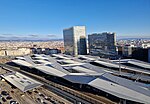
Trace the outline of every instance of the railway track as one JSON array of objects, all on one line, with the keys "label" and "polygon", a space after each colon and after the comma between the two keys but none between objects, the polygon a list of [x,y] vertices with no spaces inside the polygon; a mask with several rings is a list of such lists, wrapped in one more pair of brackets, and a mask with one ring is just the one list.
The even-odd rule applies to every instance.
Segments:
[{"label": "railway track", "polygon": [[59,84],[53,82],[45,79],[45,78],[38,76],[34,74],[32,74],[28,72],[21,70],[18,68],[8,65],[4,64],[0,64],[0,66],[1,66],[5,69],[7,70],[19,72],[38,81],[44,84],[43,87],[50,90],[55,93],[61,96],[74,103],[75,104],[115,104],[115,103],[105,98],[99,96],[99,97],[93,94],[85,93],[84,93],[80,91],[75,90]]}]

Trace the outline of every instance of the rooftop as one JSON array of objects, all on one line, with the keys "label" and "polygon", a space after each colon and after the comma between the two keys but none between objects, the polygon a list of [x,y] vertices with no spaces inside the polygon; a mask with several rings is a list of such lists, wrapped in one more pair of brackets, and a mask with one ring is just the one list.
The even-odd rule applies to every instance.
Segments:
[{"label": "rooftop", "polygon": [[22,91],[25,92],[32,89],[36,88],[43,85],[41,84],[43,83],[41,83],[26,76],[20,73],[16,72],[17,73],[7,74],[1,75],[3,78],[18,88]]},{"label": "rooftop", "polygon": [[[35,62],[34,61],[32,58],[28,58],[28,60],[26,60],[26,63],[28,63],[30,62],[32,68],[36,68],[36,69],[41,71],[47,74],[55,76],[60,77],[73,83],[87,84],[105,92],[123,99],[132,100],[130,101],[149,103],[150,101],[150,92],[149,87],[146,86],[148,85],[138,82],[134,82],[130,80],[116,76],[113,75],[111,70],[105,70],[105,68],[98,67],[91,64],[87,62],[77,61],[75,57],[68,57],[62,54],[57,54],[59,55],[54,54],[56,55],[48,56],[34,56],[37,57],[45,57],[49,59],[45,62],[49,62],[49,65],[41,64],[42,65],[38,64],[34,63],[35,64],[31,64],[31,62]],[[92,58],[92,63],[94,59],[94,62],[107,66],[112,67],[119,68],[119,66],[117,63],[105,60],[101,60],[96,58]],[[128,70],[143,73],[149,74],[149,72],[144,70],[141,70],[134,68],[127,67]],[[22,59],[21,62],[19,59],[20,63],[17,62],[19,61],[12,61],[16,63],[16,64],[23,65],[25,64],[25,62],[22,63]],[[41,58],[41,59],[35,61],[38,61],[44,62],[46,61],[41,61],[45,58]],[[78,72],[73,72],[67,71],[69,70],[74,70]],[[63,62],[66,64],[61,64],[57,62]],[[125,68],[127,66],[123,66],[122,64],[121,68]]]}]

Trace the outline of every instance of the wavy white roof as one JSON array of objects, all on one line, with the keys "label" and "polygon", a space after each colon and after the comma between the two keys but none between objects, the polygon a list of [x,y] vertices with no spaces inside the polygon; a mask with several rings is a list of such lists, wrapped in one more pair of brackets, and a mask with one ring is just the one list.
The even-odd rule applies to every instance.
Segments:
[{"label": "wavy white roof", "polygon": [[[109,74],[111,72],[106,72],[106,71],[98,67],[92,65],[88,63],[74,62],[74,61],[67,58],[67,59],[64,58],[63,61],[70,64],[68,64],[62,65],[58,64],[55,58],[49,56],[49,61],[48,61],[50,65],[49,66],[43,65],[35,65],[29,64],[33,61],[30,57],[29,59],[25,61],[21,60],[12,61],[15,62],[17,64],[25,66],[31,66],[47,74],[53,75],[54,76],[61,77],[67,80],[73,82],[71,83],[76,83],[87,84],[105,92],[111,94],[120,98],[133,101],[138,102],[150,103],[150,90],[147,88],[146,88],[144,84],[140,84],[137,82],[133,82],[129,80],[122,78]],[[113,67],[119,67],[118,64],[109,63],[104,61],[96,60],[94,61],[96,62],[106,66]],[[69,68],[75,70],[80,72],[78,73],[71,73],[67,71]],[[45,62],[45,60],[35,60],[40,62],[47,63],[47,61]],[[136,71],[141,72],[141,70],[134,69],[130,69]],[[62,55],[56,55],[54,56],[61,57],[61,56]],[[64,69],[64,67],[67,67],[68,69]],[[124,68],[124,66],[120,66],[123,68]],[[42,56],[37,56],[40,57],[44,57]],[[27,61],[31,61],[30,63]],[[62,57],[66,57],[64,56],[62,56]],[[73,58],[74,57],[70,58],[73,59]]]},{"label": "wavy white roof", "polygon": [[143,103],[150,104],[150,96],[145,95],[136,91],[123,86],[119,85],[115,83],[110,82],[99,78],[98,78],[94,80],[88,83],[88,84],[101,90],[113,95],[123,99],[127,99],[133,101]]},{"label": "wavy white roof", "polygon": [[55,76],[62,77],[66,75],[65,73],[54,68],[49,66],[39,66],[35,67],[35,68],[47,74],[54,75]]},{"label": "wavy white roof", "polygon": [[27,66],[28,67],[32,67],[33,65],[26,61],[22,60],[13,60],[11,61],[19,65]]}]

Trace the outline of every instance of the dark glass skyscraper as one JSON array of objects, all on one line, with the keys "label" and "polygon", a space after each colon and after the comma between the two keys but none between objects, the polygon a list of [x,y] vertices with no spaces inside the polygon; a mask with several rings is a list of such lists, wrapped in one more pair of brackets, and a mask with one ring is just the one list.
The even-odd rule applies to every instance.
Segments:
[{"label": "dark glass skyscraper", "polygon": [[116,37],[115,33],[111,33],[106,32],[102,33],[96,33],[88,35],[89,49],[90,54],[100,55],[104,54],[105,55],[111,55],[116,53],[116,46],[115,48],[116,44]]},{"label": "dark glass skyscraper", "polygon": [[82,55],[86,55],[87,53],[86,38],[85,36],[81,36],[80,39],[80,53],[78,54]]}]

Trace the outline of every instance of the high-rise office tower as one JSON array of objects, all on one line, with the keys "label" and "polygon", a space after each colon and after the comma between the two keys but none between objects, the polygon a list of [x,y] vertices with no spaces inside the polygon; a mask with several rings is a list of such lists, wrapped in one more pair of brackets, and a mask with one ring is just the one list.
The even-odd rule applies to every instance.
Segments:
[{"label": "high-rise office tower", "polygon": [[87,54],[86,38],[86,33],[85,26],[74,26],[70,28],[68,28],[63,30],[64,44],[65,49],[65,53],[68,54],[76,56],[76,55],[81,54],[81,55],[83,54]]},{"label": "high-rise office tower", "polygon": [[116,44],[116,37],[115,33],[111,33],[106,32],[102,33],[96,33],[88,35],[89,49],[90,54],[96,54],[98,55],[103,54],[107,55],[106,54],[108,55],[111,54],[115,54],[116,52],[116,46],[115,48]]}]

